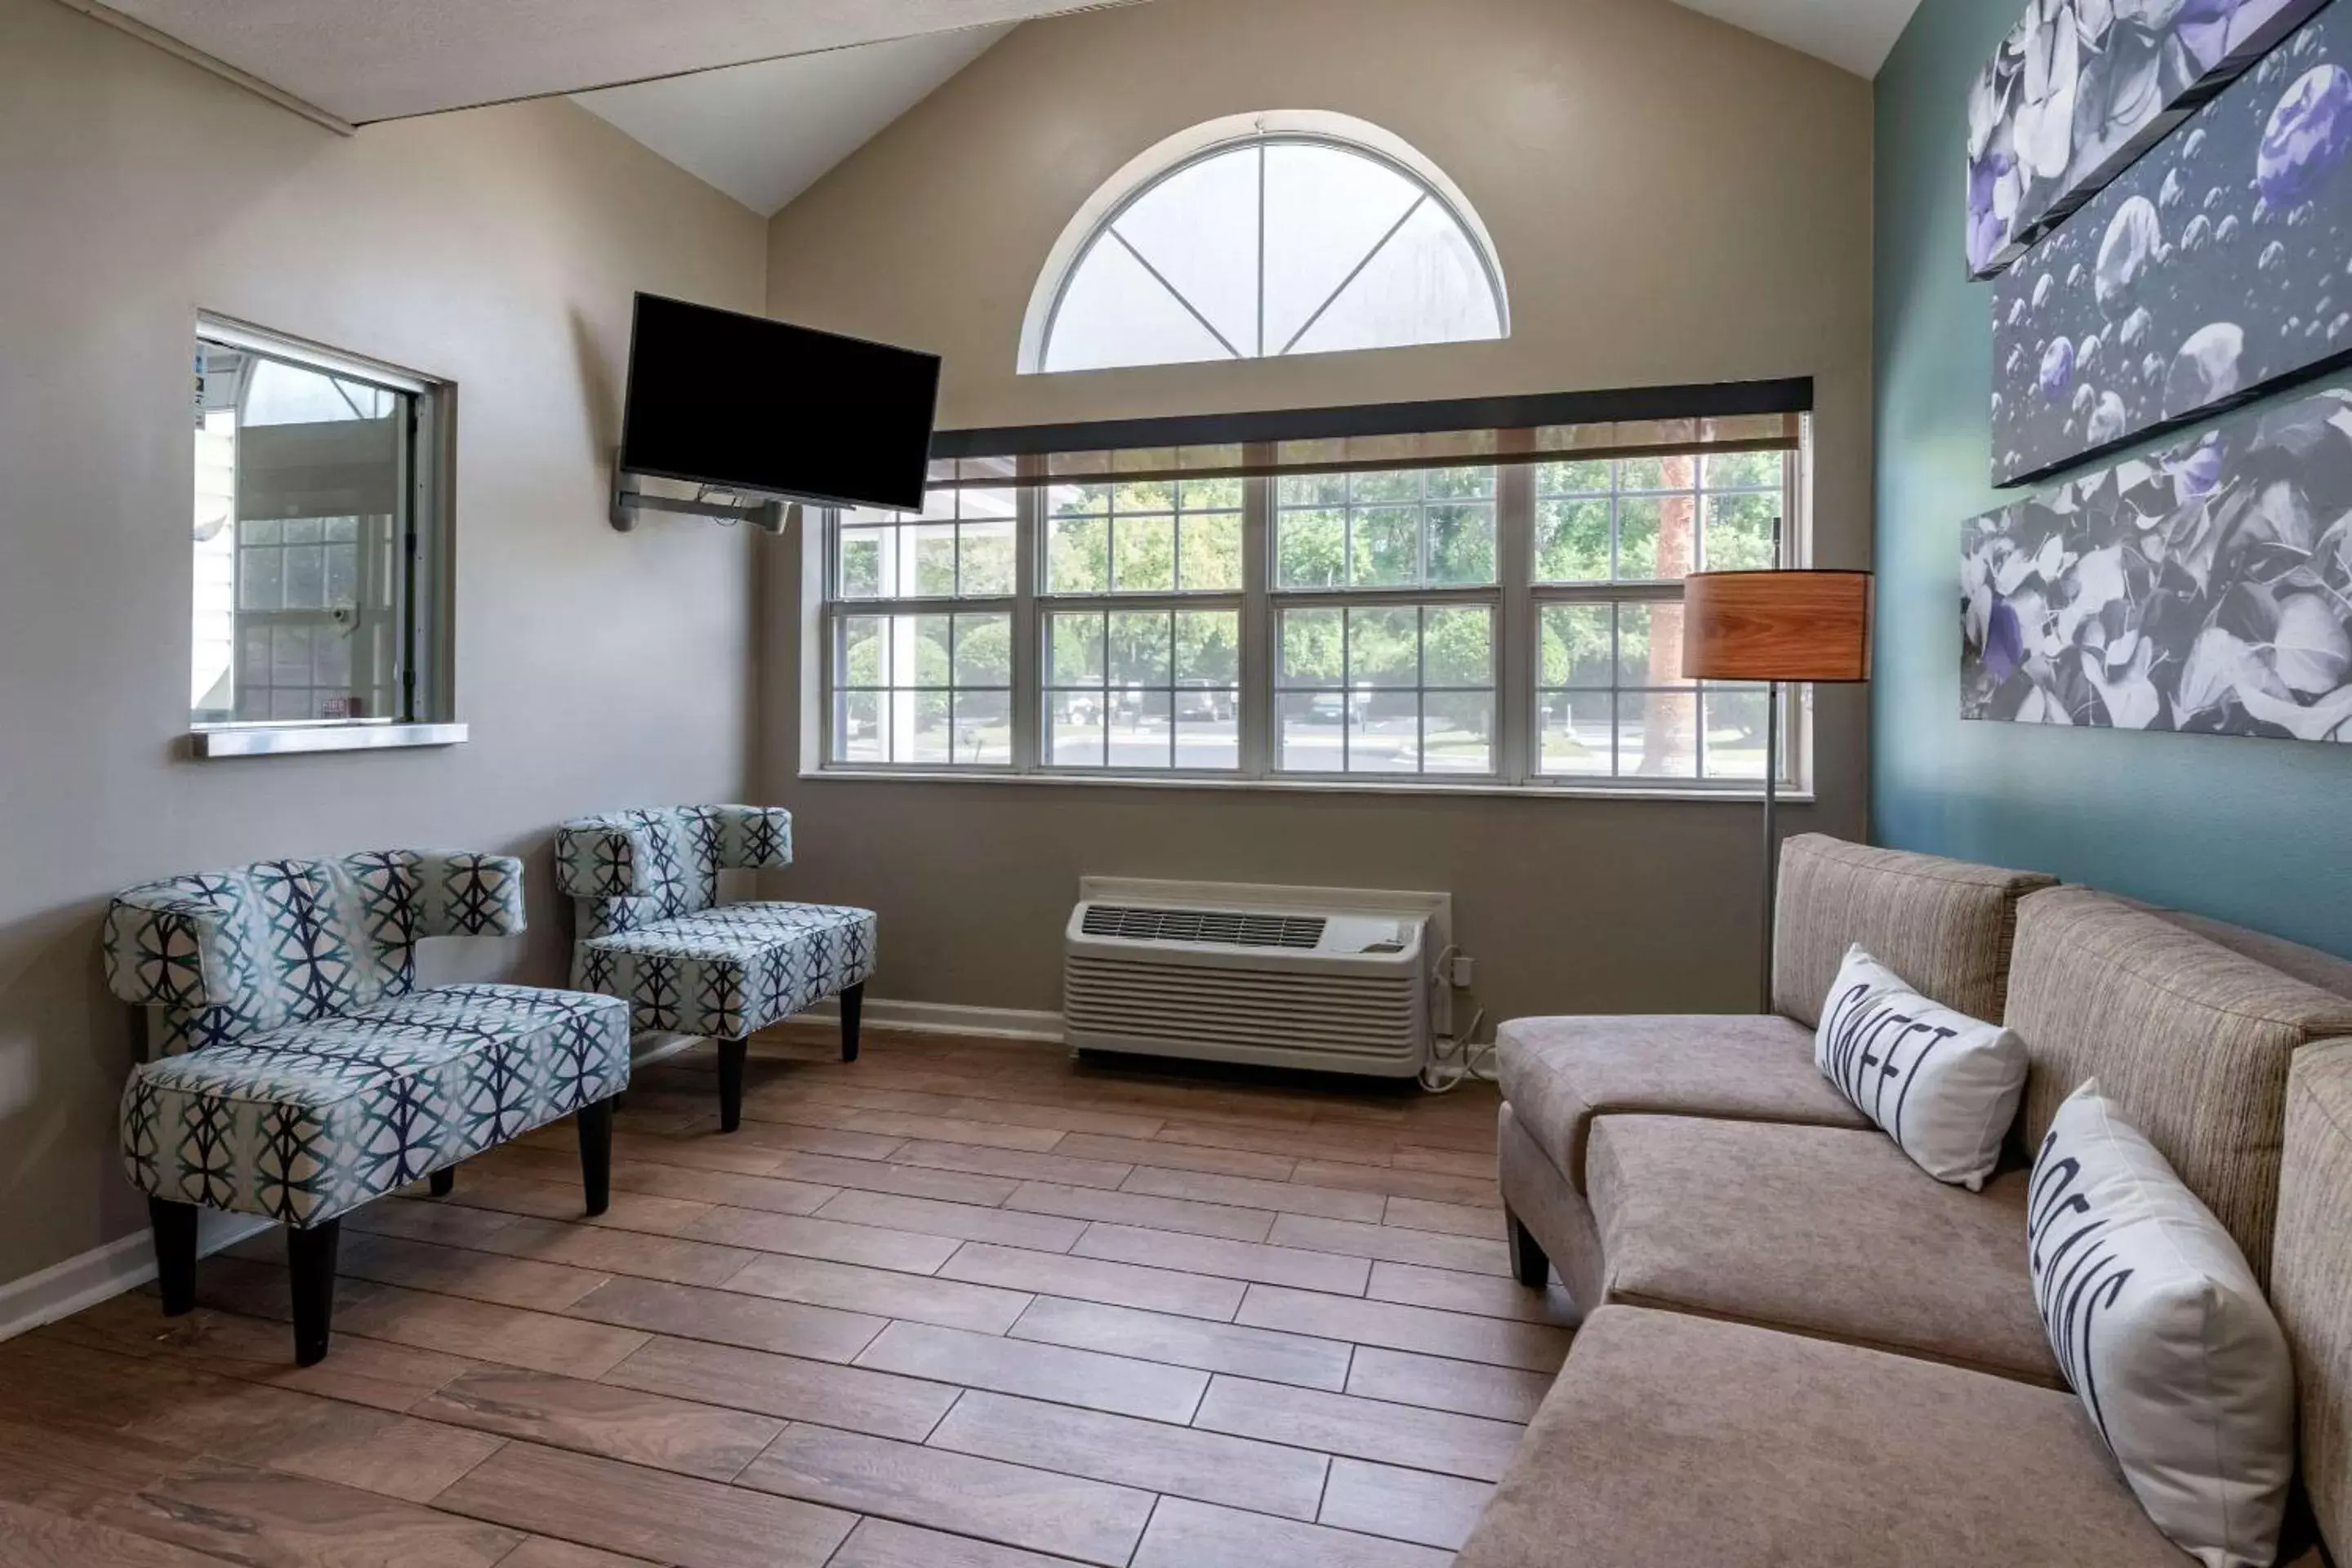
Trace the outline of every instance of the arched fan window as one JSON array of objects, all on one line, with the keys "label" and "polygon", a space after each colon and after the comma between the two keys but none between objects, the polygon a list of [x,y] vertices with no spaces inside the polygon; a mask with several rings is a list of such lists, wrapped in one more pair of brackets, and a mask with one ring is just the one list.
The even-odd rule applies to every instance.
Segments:
[{"label": "arched fan window", "polygon": [[1213,122],[1160,144],[1112,179],[1074,220],[1040,279],[1024,333],[1022,370],[1049,373],[1497,339],[1507,335],[1507,305],[1500,270],[1478,217],[1444,174],[1396,137],[1363,122],[1328,114],[1288,113]]}]

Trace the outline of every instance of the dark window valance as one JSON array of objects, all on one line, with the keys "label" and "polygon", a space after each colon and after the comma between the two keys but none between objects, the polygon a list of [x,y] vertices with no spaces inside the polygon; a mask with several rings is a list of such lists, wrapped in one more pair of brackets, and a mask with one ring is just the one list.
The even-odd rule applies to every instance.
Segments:
[{"label": "dark window valance", "polygon": [[1074,483],[1186,478],[1259,477],[1365,469],[1391,470],[1796,448],[1813,400],[1811,379],[1782,381],[1117,421],[938,432],[933,440],[933,488],[979,488],[1045,480]]}]

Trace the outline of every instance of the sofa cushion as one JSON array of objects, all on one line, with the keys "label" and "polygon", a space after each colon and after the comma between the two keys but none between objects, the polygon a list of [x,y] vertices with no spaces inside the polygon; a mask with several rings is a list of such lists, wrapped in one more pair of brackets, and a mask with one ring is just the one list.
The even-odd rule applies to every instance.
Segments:
[{"label": "sofa cushion", "polygon": [[2152,911],[2088,889],[2061,889],[2034,894],[2021,905],[2007,1023],[2026,1043],[2031,1065],[2021,1125],[2023,1150],[2039,1147],[2061,1102],[2094,1076],[2235,1238],[2260,1280],[2267,1280],[2278,1189],[2288,1067],[2295,1051],[2315,1039],[2352,1035],[2352,999],[2309,984]]},{"label": "sofa cushion", "polygon": [[2320,1529],[2339,1563],[2352,1561],[2352,1227],[2346,1223],[2352,1211],[2352,1043],[2313,1047],[2297,1055],[2290,1082],[2272,1298],[2295,1361],[2300,1394],[2300,1435],[2304,1478]]},{"label": "sofa cushion", "polygon": [[1872,848],[1817,835],[1790,838],[1782,848],[1775,917],[1774,1007],[1811,1028],[1819,1025],[1822,1006],[1849,946],[1861,944],[1928,998],[1975,1018],[2001,1019],[2018,905],[2023,895],[2052,885],[2053,878],[1926,856]]},{"label": "sofa cushion", "polygon": [[747,903],[716,907],[582,941],[575,945],[573,980],[578,988],[628,998],[639,1030],[671,1031],[730,1040],[741,1039],[869,978],[876,961],[877,921],[873,912],[855,908],[782,903]]},{"label": "sofa cushion", "polygon": [[2249,957],[2294,978],[2341,996],[2352,997],[2352,961],[2265,933],[2189,912],[2159,908],[2154,911],[2169,923],[2205,937],[2231,951]]},{"label": "sofa cushion", "polygon": [[2029,1257],[2040,1310],[2061,1366],[2158,1528],[2210,1568],[2273,1568],[2294,1462],[2294,1379],[2284,1335],[2235,1243],[2093,1080],[2063,1105],[2033,1167],[2029,1208]]},{"label": "sofa cushion", "polygon": [[1456,1568],[1704,1563],[1713,1568],[2180,1568],[2184,1558],[2151,1526],[2114,1470],[2074,1396],[1943,1365],[1683,1315],[1608,1307],[1592,1315],[1463,1552]]},{"label": "sofa cushion", "polygon": [[626,1005],[608,997],[504,985],[457,985],[380,1001],[370,1007],[163,1058],[135,1068],[121,1100],[121,1144],[131,1182],[152,1195],[309,1226],[623,1090],[629,1080],[630,1042]]},{"label": "sofa cushion", "polygon": [[1586,1308],[1614,1302],[1670,1308],[1827,1337],[2058,1385],[2062,1380],[2035,1307],[2025,1247],[2026,1173],[2011,1172],[1977,1194],[1935,1182],[1879,1132],[1667,1118],[1606,1117],[1595,1125],[1587,1163],[1589,1191],[1605,1261],[1602,1290]]},{"label": "sofa cushion", "polygon": [[1827,1080],[1814,1065],[1812,1034],[1788,1018],[1776,1015],[1521,1018],[1499,1026],[1496,1037],[1501,1090],[1523,1131],[1580,1190],[1585,1182],[1585,1142],[1593,1118],[1620,1112],[1866,1128],[1872,1123]]}]

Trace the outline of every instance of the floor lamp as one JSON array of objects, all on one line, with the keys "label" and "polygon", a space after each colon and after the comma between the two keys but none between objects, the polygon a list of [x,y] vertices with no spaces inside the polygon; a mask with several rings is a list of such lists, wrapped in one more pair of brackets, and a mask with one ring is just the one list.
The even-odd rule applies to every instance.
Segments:
[{"label": "floor lamp", "polygon": [[1873,578],[1869,573],[1820,570],[1701,573],[1685,579],[1682,671],[1685,679],[1768,683],[1764,819],[1763,928],[1759,1011],[1772,1012],[1778,856],[1778,788],[1780,767],[1780,688],[1783,683],[1857,683],[1869,680]]}]

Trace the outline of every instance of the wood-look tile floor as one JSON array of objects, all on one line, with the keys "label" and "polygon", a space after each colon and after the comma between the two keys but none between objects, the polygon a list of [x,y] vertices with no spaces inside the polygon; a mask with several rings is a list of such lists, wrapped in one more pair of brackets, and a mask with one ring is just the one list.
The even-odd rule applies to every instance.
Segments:
[{"label": "wood-look tile floor", "polygon": [[571,1128],[552,1127],[463,1166],[453,1197],[393,1196],[347,1217],[333,1351],[316,1369],[293,1367],[280,1238],[274,1231],[200,1265],[198,1313],[168,1322],[147,1292],[121,1297],[0,1347],[0,1564],[392,1564],[421,1567],[1032,1568],[1082,1563],[1118,1568],[1415,1568],[1449,1563],[1568,1349],[1568,1302],[1509,1279],[1493,1171],[1495,1091],[1474,1085],[1446,1098],[1246,1075],[1075,1063],[1059,1048],[875,1032],[859,1064],[839,1064],[830,1037],[786,1029],[755,1042],[742,1131],[720,1137],[709,1049],[641,1070],[617,1122],[610,1213],[583,1222]]}]

